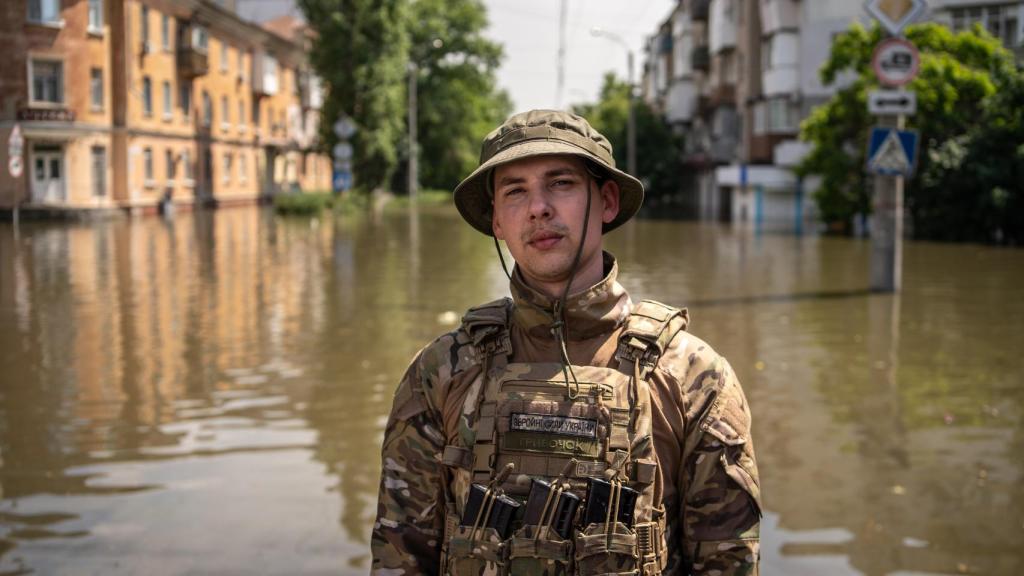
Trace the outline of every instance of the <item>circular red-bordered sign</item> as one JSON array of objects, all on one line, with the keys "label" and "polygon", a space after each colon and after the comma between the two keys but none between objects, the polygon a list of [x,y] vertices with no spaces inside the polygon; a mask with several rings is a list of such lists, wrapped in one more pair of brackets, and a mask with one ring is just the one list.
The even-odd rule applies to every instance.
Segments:
[{"label": "circular red-bordered sign", "polygon": [[872,66],[876,76],[883,85],[902,86],[913,80],[918,74],[920,62],[918,50],[911,42],[901,38],[890,38],[881,42],[876,46],[872,58]]}]

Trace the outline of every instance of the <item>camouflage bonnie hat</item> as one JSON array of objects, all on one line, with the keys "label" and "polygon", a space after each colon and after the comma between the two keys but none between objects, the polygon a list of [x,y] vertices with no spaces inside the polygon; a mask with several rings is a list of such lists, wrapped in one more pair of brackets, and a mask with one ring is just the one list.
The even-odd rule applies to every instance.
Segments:
[{"label": "camouflage bonnie hat", "polygon": [[611,145],[605,137],[591,127],[584,118],[564,111],[544,110],[533,110],[512,116],[505,123],[485,137],[482,145],[479,167],[455,188],[454,201],[462,217],[472,226],[486,235],[493,236],[492,223],[492,203],[488,188],[488,182],[494,169],[503,164],[531,157],[555,154],[571,154],[591,161],[606,171],[609,177],[618,183],[620,190],[620,211],[613,220],[603,225],[602,232],[606,233],[616,228],[634,216],[642,204],[644,195],[643,185],[634,177],[616,168]]}]

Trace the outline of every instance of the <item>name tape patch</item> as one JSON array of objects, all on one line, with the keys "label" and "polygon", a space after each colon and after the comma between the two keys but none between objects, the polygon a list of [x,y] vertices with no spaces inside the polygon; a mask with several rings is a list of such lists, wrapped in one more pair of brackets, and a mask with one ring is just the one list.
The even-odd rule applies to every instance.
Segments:
[{"label": "name tape patch", "polygon": [[597,438],[597,420],[557,415],[547,415],[512,413],[510,420],[510,429],[514,431],[547,433],[584,438]]}]

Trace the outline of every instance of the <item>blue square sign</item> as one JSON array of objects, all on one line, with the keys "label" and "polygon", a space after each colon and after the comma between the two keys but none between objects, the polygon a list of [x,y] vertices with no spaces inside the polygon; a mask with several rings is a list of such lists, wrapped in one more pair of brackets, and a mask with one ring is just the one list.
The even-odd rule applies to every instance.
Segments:
[{"label": "blue square sign", "polygon": [[917,131],[906,131],[888,127],[873,127],[868,143],[867,164],[868,171],[875,174],[893,176],[911,176],[916,168],[917,149],[919,137]]}]

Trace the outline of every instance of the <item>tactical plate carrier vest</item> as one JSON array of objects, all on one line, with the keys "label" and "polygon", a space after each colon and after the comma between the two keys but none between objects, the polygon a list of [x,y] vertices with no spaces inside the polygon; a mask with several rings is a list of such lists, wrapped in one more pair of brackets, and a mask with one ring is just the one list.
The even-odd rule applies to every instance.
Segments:
[{"label": "tactical plate carrier vest", "polygon": [[[462,322],[482,362],[482,375],[473,382],[465,400],[456,442],[445,447],[443,458],[453,480],[446,490],[446,516],[443,555],[444,574],[460,576],[527,574],[592,576],[609,574],[660,575],[667,560],[664,517],[657,457],[653,445],[650,388],[646,379],[674,336],[688,325],[686,311],[648,300],[635,305],[619,338],[615,356],[619,369],[589,366],[571,366],[576,379],[567,383],[563,366],[558,363],[510,363],[511,341],[508,327],[512,303],[508,298],[468,310]],[[563,490],[583,500],[590,477],[609,481],[613,498],[605,519],[583,525],[583,503],[572,521],[572,531],[565,538],[553,529],[548,503],[544,503],[544,520],[534,525],[522,523],[521,512],[504,537],[486,522],[497,496],[525,502],[533,478],[549,482],[558,496]],[[616,520],[622,486],[637,492],[631,525]],[[464,517],[472,483],[487,487],[487,507]]]}]

